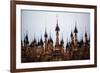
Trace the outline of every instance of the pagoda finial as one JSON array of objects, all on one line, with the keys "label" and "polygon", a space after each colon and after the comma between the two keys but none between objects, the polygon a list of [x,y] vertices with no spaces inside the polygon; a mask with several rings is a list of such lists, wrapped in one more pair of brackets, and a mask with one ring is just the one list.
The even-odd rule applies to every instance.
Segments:
[{"label": "pagoda finial", "polygon": [[56,26],[55,31],[60,31],[60,29],[58,25],[58,15],[57,17],[57,22]]},{"label": "pagoda finial", "polygon": [[87,32],[85,32],[85,37],[87,37]]},{"label": "pagoda finial", "polygon": [[86,26],[85,24],[85,37],[87,37]]},{"label": "pagoda finial", "polygon": [[71,30],[70,37],[73,37],[72,27],[71,25]]},{"label": "pagoda finial", "polygon": [[43,45],[42,34],[41,35],[40,44]]},{"label": "pagoda finial", "polygon": [[65,43],[64,42],[63,37],[63,33],[62,36],[61,44]]},{"label": "pagoda finial", "polygon": [[75,22],[75,26],[74,33],[78,33],[77,26],[77,22]]},{"label": "pagoda finial", "polygon": [[70,36],[73,37],[73,35],[72,30]]},{"label": "pagoda finial", "polygon": [[24,39],[24,43],[29,44],[28,36],[27,32],[26,35]]},{"label": "pagoda finial", "polygon": [[45,32],[44,37],[47,38],[48,37],[46,28],[45,27]]}]

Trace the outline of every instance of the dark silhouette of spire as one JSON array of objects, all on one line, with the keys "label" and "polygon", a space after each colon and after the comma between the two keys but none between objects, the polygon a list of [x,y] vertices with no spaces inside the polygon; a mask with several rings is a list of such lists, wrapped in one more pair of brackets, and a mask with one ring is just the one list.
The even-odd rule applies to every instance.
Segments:
[{"label": "dark silhouette of spire", "polygon": [[85,39],[85,44],[88,44],[87,34],[86,29],[86,24],[85,27],[85,35],[84,33]]},{"label": "dark silhouette of spire", "polygon": [[57,19],[57,24],[55,30],[56,31],[60,31],[60,29],[58,25],[58,17]]},{"label": "dark silhouette of spire", "polygon": [[55,30],[55,31],[59,31],[60,29],[58,25],[58,23]]},{"label": "dark silhouette of spire", "polygon": [[85,45],[88,45],[88,41],[87,34],[85,31]]},{"label": "dark silhouette of spire", "polygon": [[62,36],[61,44],[64,44],[63,35]]},{"label": "dark silhouette of spire", "polygon": [[87,37],[86,26],[85,24],[85,37]]},{"label": "dark silhouette of spire", "polygon": [[70,36],[73,37],[73,33],[71,32]]},{"label": "dark silhouette of spire", "polygon": [[87,37],[87,32],[85,32],[85,37]]},{"label": "dark silhouette of spire", "polygon": [[24,39],[24,43],[28,45],[29,44],[28,35],[27,33]]},{"label": "dark silhouette of spire", "polygon": [[45,28],[45,32],[44,37],[47,38],[48,37],[46,29]]},{"label": "dark silhouette of spire", "polygon": [[43,47],[43,42],[42,37],[41,35],[40,43]]},{"label": "dark silhouette of spire", "polygon": [[62,38],[61,43],[62,45],[64,42]]},{"label": "dark silhouette of spire", "polygon": [[78,33],[77,27],[77,23],[75,21],[75,26],[74,33]]},{"label": "dark silhouette of spire", "polygon": [[66,49],[69,48],[69,45],[67,41],[66,48]]},{"label": "dark silhouette of spire", "polygon": [[51,32],[50,35],[50,42],[54,43],[53,42],[51,35]]}]

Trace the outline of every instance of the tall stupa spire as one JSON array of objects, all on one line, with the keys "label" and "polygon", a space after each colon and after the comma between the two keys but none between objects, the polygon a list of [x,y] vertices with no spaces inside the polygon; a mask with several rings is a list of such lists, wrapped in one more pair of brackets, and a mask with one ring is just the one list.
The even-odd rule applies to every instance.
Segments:
[{"label": "tall stupa spire", "polygon": [[60,29],[58,25],[58,15],[57,17],[57,22],[56,26],[55,31],[60,31]]},{"label": "tall stupa spire", "polygon": [[78,33],[77,26],[77,22],[75,22],[75,26],[74,33]]},{"label": "tall stupa spire", "polygon": [[59,33],[60,29],[58,25],[58,15],[57,17],[57,22],[55,30],[56,32],[56,45],[54,46],[58,47],[59,45]]},{"label": "tall stupa spire", "polygon": [[45,32],[44,37],[47,38],[48,37],[46,28],[45,27]]}]

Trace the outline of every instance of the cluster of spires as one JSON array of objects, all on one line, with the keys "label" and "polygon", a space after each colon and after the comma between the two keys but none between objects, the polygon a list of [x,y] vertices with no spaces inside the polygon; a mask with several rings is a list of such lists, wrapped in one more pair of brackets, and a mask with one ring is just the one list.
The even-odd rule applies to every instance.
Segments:
[{"label": "cluster of spires", "polygon": [[[42,35],[40,39],[38,39],[38,43],[35,37],[34,36],[34,40],[31,42],[30,46],[32,47],[37,46],[42,46],[43,48],[43,46],[46,41],[43,41],[42,37]],[[28,34],[27,33],[24,39],[24,43],[26,44],[29,44]],[[75,27],[74,31],[75,35],[77,41],[77,34],[78,32],[76,24],[75,26]],[[53,43],[53,40],[50,33],[50,36],[48,40],[47,41],[49,44],[50,42]],[[60,30],[59,26],[58,25],[58,21],[55,29],[56,32],[59,32]],[[49,37],[48,36],[46,29],[45,30],[44,36],[45,40]],[[60,42],[60,46],[63,46],[64,43],[63,36],[62,39]],[[67,41],[66,46],[66,48],[68,48],[72,45],[69,44],[71,43]],[[81,43],[77,42],[79,43],[79,47],[83,44],[84,40],[83,42],[83,37],[80,42]],[[88,40],[87,37],[87,33],[85,31],[85,34],[86,42],[87,40],[89,43],[90,39]],[[73,34],[72,31],[70,35],[71,39],[73,38]],[[59,42],[59,41],[58,40],[58,42]],[[73,43],[73,42],[72,41],[72,43]],[[56,47],[56,44],[55,45]]]},{"label": "cluster of spires", "polygon": [[[21,40],[22,54],[22,62],[33,62],[42,61],[40,62],[45,61],[53,61],[58,60],[56,61],[60,60],[58,61],[63,60],[69,60],[84,59],[89,59],[90,57],[89,53],[90,51],[89,52],[90,48],[90,37],[88,40],[87,36],[88,37],[86,30],[84,34],[84,35],[79,42],[77,35],[78,31],[77,27],[77,23],[75,23],[75,27],[73,33],[72,30],[70,34],[71,42],[70,40],[69,42],[67,37],[67,41],[65,49],[64,48],[64,41],[63,36],[62,34],[62,38],[59,42],[59,33],[60,29],[58,24],[58,20],[57,18],[57,22],[55,30],[56,32],[56,39],[55,44],[52,38],[51,33],[50,34],[49,38],[47,32],[47,31],[45,28],[44,37],[44,41],[41,34],[40,40],[38,37],[38,41],[35,36],[34,34],[34,38],[33,40],[29,45],[29,41],[28,34],[26,34],[25,38],[24,36],[24,41]],[[84,41],[83,39],[84,36]],[[52,44],[54,43],[55,45]]]}]

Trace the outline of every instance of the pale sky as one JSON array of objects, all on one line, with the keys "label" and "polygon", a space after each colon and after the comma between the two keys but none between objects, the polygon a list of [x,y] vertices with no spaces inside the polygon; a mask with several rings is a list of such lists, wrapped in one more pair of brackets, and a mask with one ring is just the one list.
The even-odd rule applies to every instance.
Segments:
[{"label": "pale sky", "polygon": [[45,28],[47,29],[48,37],[50,36],[50,32],[55,46],[56,37],[56,33],[55,30],[57,22],[57,18],[58,19],[58,23],[60,30],[59,35],[60,33],[59,37],[61,41],[62,38],[62,34],[63,36],[64,42],[64,46],[65,46],[67,41],[70,41],[70,35],[71,31],[73,32],[75,27],[75,23],[77,23],[78,35],[78,39],[79,41],[82,37],[83,35],[84,37],[85,30],[88,34],[88,38],[90,34],[90,13],[86,13],[74,12],[63,12],[59,11],[61,12],[56,11],[58,12],[52,11],[43,11],[37,10],[39,11],[33,10],[21,10],[21,40],[24,40],[24,38],[27,32],[29,39],[30,44],[34,38],[34,35],[38,41],[38,38],[41,38],[41,34],[42,36],[43,41],[44,39]]}]

